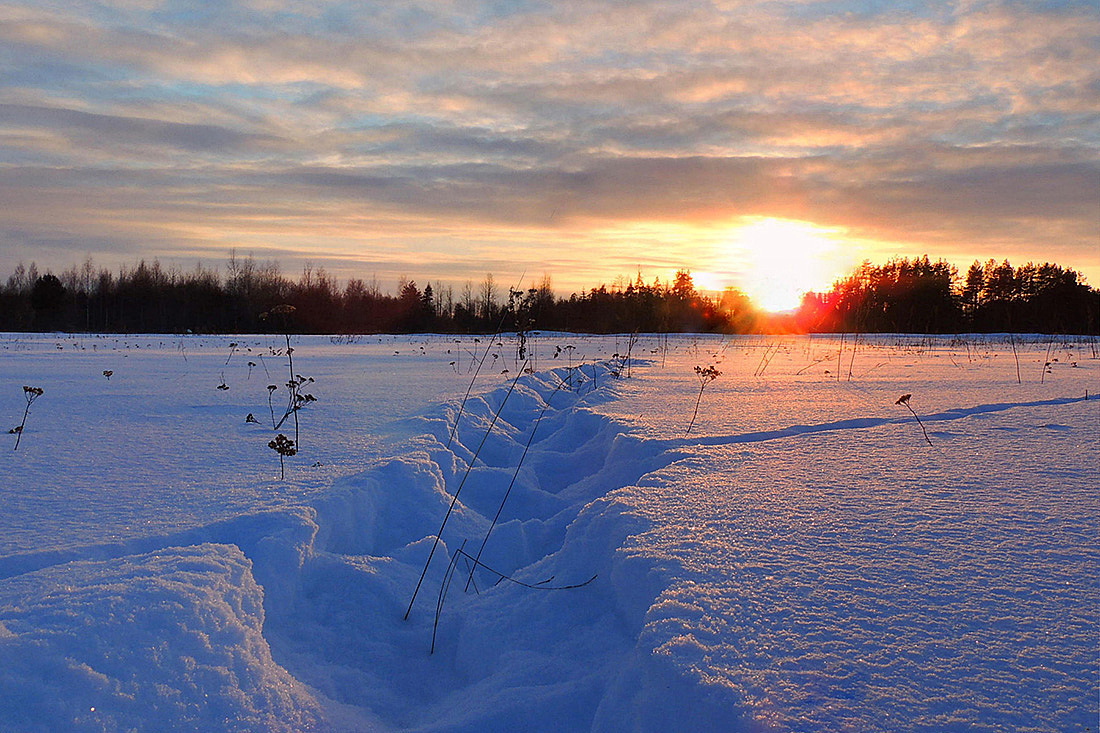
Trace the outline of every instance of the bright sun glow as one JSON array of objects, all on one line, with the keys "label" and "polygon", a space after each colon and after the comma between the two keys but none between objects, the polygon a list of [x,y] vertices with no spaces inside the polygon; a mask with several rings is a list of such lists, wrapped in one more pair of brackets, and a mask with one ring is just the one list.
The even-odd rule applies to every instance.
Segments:
[{"label": "bright sun glow", "polygon": [[740,286],[758,307],[771,312],[787,311],[797,308],[805,292],[825,290],[847,270],[846,255],[835,237],[836,231],[815,226],[806,222],[768,218],[751,220],[732,234],[731,247],[741,266]]}]

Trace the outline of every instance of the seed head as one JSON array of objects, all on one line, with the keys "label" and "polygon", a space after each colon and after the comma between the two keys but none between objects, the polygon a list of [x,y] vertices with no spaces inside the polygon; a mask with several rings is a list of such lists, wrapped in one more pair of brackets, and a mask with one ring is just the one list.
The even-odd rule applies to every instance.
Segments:
[{"label": "seed head", "polygon": [[298,452],[294,446],[294,441],[288,438],[284,435],[280,433],[276,438],[268,443],[268,447],[274,450],[282,456],[292,456]]}]

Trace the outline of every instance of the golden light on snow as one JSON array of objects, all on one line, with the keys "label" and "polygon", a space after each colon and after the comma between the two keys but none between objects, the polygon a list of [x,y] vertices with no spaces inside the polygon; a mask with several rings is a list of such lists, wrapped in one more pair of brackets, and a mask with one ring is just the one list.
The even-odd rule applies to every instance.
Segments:
[{"label": "golden light on snow", "polygon": [[749,218],[730,235],[729,245],[731,253],[740,260],[740,287],[759,308],[774,312],[792,310],[798,306],[805,292],[826,290],[833,281],[845,274],[854,263],[855,256],[840,238],[839,230],[820,227],[809,222],[772,218]]}]

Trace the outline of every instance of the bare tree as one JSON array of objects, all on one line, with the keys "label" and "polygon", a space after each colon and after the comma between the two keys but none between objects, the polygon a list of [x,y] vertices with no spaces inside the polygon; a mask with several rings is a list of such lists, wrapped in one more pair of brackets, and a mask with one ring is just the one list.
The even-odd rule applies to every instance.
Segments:
[{"label": "bare tree", "polygon": [[481,314],[483,318],[492,320],[496,311],[496,306],[497,290],[492,273],[487,273],[479,288],[480,296]]},{"label": "bare tree", "polygon": [[466,281],[461,291],[462,305],[466,312],[471,314],[475,312],[475,299],[474,299],[472,283],[470,281]]}]

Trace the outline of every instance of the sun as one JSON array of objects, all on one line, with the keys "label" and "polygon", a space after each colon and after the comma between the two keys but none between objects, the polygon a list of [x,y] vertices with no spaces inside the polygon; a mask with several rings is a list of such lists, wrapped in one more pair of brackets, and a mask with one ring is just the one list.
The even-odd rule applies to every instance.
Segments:
[{"label": "sun", "polygon": [[850,268],[850,256],[837,238],[837,231],[801,221],[771,218],[752,218],[732,233],[729,244],[732,254],[737,260],[734,264],[741,288],[759,308],[773,313],[797,309],[805,292],[823,290]]}]

